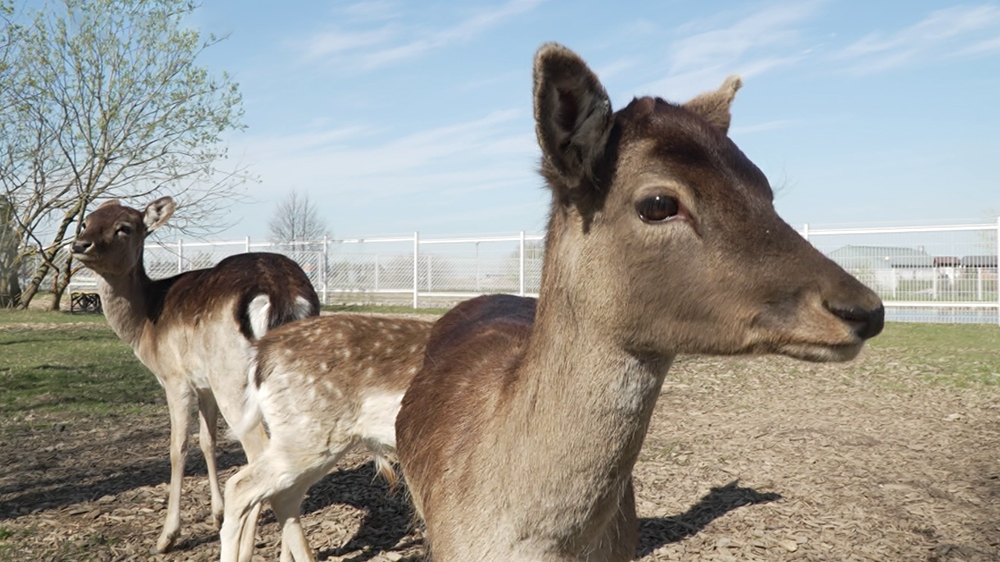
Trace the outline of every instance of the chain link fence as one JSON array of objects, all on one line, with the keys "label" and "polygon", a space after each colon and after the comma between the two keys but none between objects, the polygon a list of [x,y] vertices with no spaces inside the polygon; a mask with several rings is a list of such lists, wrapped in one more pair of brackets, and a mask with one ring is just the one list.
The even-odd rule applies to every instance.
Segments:
[{"label": "chain link fence", "polygon": [[[251,243],[248,238],[243,241],[149,244],[144,255],[148,275],[157,278],[214,265],[228,255],[250,251],[265,251],[285,254],[303,266],[325,304],[405,304],[414,306],[445,306],[484,293],[507,293],[536,296],[540,286],[544,236],[521,233],[515,235],[472,238],[422,239],[418,233],[405,237],[315,241],[291,244]],[[997,267],[1000,251],[999,224],[853,229],[811,229],[806,225],[800,232],[809,242],[883,297],[889,321],[1000,323]],[[75,275],[70,291],[94,290],[95,280],[87,269]]]}]

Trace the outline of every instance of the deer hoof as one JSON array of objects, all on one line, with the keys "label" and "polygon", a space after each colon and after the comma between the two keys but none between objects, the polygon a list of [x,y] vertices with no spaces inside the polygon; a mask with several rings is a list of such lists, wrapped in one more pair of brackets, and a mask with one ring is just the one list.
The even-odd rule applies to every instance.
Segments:
[{"label": "deer hoof", "polygon": [[169,552],[173,547],[179,534],[179,530],[174,532],[162,534],[158,540],[155,549],[151,552],[154,554],[163,554]]}]

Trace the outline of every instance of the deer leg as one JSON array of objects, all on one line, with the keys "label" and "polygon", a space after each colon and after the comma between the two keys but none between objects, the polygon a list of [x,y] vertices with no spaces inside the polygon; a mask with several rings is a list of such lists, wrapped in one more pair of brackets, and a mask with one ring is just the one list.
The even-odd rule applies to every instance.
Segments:
[{"label": "deer leg", "polygon": [[221,551],[220,562],[246,562],[252,554],[256,522],[263,500],[270,500],[277,519],[282,528],[282,560],[305,562],[312,562],[314,559],[305,541],[305,537],[297,520],[299,507],[307,489],[314,482],[308,481],[299,485],[302,474],[290,475],[281,467],[281,463],[273,463],[265,452],[233,476],[226,484],[225,503],[226,512],[220,533]]},{"label": "deer leg", "polygon": [[282,527],[282,545],[281,562],[316,562],[312,551],[307,542],[300,521],[301,504],[308,489],[314,481],[310,480],[298,482],[292,487],[275,493],[271,498],[271,503],[277,519]]},{"label": "deer leg", "polygon": [[198,398],[200,425],[199,444],[205,460],[209,482],[211,495],[212,516],[216,529],[220,529],[223,517],[223,499],[219,484],[216,454],[216,442],[219,408],[211,391],[198,391]]},{"label": "deer leg", "polygon": [[[248,528],[248,520],[259,513],[260,502],[266,498],[267,490],[262,486],[263,482],[260,468],[261,460],[259,459],[250,463],[227,481],[225,495],[225,515],[220,533],[220,562],[236,562],[249,558],[252,554],[254,528]],[[245,534],[250,534],[249,549],[244,550],[247,542]]]},{"label": "deer leg", "polygon": [[171,473],[169,485],[167,513],[163,530],[156,544],[156,551],[160,553],[168,552],[173,546],[180,532],[180,499],[187,448],[188,429],[190,418],[189,410],[192,400],[192,392],[186,387],[169,387],[165,385],[170,419],[170,451]]},{"label": "deer leg", "polygon": [[[240,538],[239,553],[239,562],[250,562],[254,548],[259,516],[262,509],[262,504],[258,502],[253,506],[243,522]],[[268,439],[262,424],[258,424],[240,439],[249,463],[253,462],[261,456],[267,445]],[[288,549],[282,542],[282,552]]]}]

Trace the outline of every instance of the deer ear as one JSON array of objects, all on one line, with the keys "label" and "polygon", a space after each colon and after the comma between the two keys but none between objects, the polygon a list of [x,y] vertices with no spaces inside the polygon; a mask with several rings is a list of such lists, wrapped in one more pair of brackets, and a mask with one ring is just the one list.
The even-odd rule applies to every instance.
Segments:
[{"label": "deer ear", "polygon": [[597,77],[577,54],[558,44],[548,43],[539,48],[534,61],[534,114],[536,122],[536,132],[543,156],[542,166],[545,177],[560,179],[565,188],[574,189],[586,178],[592,176],[595,165],[604,152],[612,125],[612,111],[608,95]]},{"label": "deer ear", "polygon": [[737,76],[730,76],[725,81],[716,91],[708,92],[699,95],[682,105],[689,110],[699,115],[727,135],[731,119],[730,108],[736,93],[742,85],[742,80]]},{"label": "deer ear", "polygon": [[148,233],[159,227],[167,221],[176,209],[176,205],[174,201],[171,197],[163,197],[154,201],[147,206],[145,210],[143,219]]}]

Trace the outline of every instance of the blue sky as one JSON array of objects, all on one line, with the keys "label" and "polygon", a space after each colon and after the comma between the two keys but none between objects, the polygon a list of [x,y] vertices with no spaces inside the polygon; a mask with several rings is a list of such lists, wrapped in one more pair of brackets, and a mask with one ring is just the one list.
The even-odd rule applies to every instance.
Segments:
[{"label": "blue sky", "polygon": [[793,226],[884,225],[995,221],[1000,208],[1000,3],[827,1],[759,2],[710,2],[698,1],[616,2],[541,0],[414,2],[383,0],[337,2],[205,0],[190,24],[229,39],[205,52],[202,65],[231,74],[243,90],[246,131],[229,135],[231,162],[247,165],[260,181],[246,187],[255,202],[234,206],[232,217],[238,223],[222,235],[263,240],[275,205],[293,188],[310,195],[336,238],[406,234],[418,229],[423,237],[543,231],[549,198],[536,171],[538,159],[531,110],[531,64],[534,51],[545,41],[559,41],[579,53],[600,76],[616,109],[644,94],[679,102],[719,85],[728,74],[741,74],[745,83],[734,104],[731,137],[766,174],[777,191],[777,211]]}]

